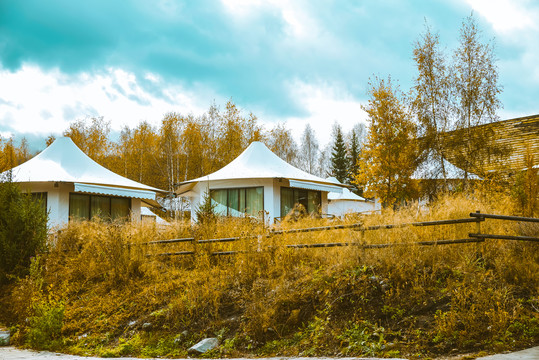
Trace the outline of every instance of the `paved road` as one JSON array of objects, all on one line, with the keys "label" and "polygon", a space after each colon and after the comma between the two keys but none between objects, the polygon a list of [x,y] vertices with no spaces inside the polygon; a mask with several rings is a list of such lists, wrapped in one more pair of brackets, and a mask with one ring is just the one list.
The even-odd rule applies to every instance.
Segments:
[{"label": "paved road", "polygon": [[[92,357],[86,357],[60,354],[42,351],[43,352],[38,352],[34,351],[17,349],[13,347],[0,347],[0,360],[103,360],[102,358]],[[511,353],[494,355],[478,358],[476,360],[539,360],[539,346],[521,351]],[[315,358],[289,358],[295,360],[314,360]],[[266,358],[266,360],[282,360],[288,358],[279,357],[277,358]],[[119,358],[116,360],[141,360],[137,358]],[[358,360],[362,358],[340,358],[337,360]],[[318,360],[335,360],[331,358],[316,358]],[[253,360],[251,359],[236,359],[239,360]],[[368,360],[374,360],[377,358],[371,358]],[[403,359],[392,359],[395,360],[405,360]],[[379,359],[382,360],[388,360],[386,359]]]},{"label": "paved road", "polygon": [[[43,351],[39,352],[35,351],[17,349],[13,347],[0,347],[0,360],[103,360],[103,358],[93,357],[74,356]],[[255,359],[258,360],[323,360],[337,360],[334,358],[302,358],[300,357],[294,358],[274,357],[276,358]],[[110,358],[109,360],[142,360],[139,358]],[[363,360],[361,359],[367,360],[363,358],[339,358],[338,360]],[[387,360],[389,359],[369,358],[368,360]],[[254,360],[252,359],[226,359],[229,360]],[[407,360],[405,359],[390,359],[393,360]],[[157,360],[165,360],[163,359],[154,359]],[[150,359],[143,359],[146,360],[152,360]],[[184,359],[187,360],[193,360],[191,359]]]},{"label": "paved road", "polygon": [[[511,353],[494,355],[478,358],[475,360],[539,360],[539,346],[533,348]],[[0,357],[1,360],[1,354]]]}]

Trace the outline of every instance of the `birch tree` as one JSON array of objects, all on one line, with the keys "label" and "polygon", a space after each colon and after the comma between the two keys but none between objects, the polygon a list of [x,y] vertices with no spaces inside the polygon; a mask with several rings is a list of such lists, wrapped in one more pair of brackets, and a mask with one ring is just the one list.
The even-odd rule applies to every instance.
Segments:
[{"label": "birch tree", "polygon": [[[439,48],[439,36],[431,31],[430,27],[426,24],[425,31],[416,42],[413,51],[413,56],[417,69],[417,74],[412,91],[412,107],[417,117],[419,135],[422,139],[421,160],[432,161],[428,168],[428,173],[423,175],[432,181],[427,182],[431,186],[425,190],[429,196],[435,196],[439,190],[447,190],[447,173],[444,160],[448,147],[447,141],[443,134],[450,130],[452,125],[451,113],[452,83],[444,55]],[[436,182],[441,178],[441,186]]]},{"label": "birch tree", "polygon": [[63,132],[63,136],[70,137],[73,142],[87,155],[95,161],[106,166],[106,159],[108,156],[111,149],[111,144],[108,138],[110,131],[110,122],[105,121],[103,117],[95,117],[89,119],[91,124],[87,125],[88,119],[81,120],[77,120],[71,123],[68,128]]},{"label": "birch tree", "polygon": [[465,144],[454,148],[460,150],[459,163],[465,172],[465,185],[470,172],[482,173],[481,159],[485,159],[484,151],[494,150],[489,143],[491,136],[485,132],[472,130],[473,127],[498,120],[497,110],[502,106],[498,96],[501,92],[501,87],[498,83],[498,72],[496,68],[493,42],[482,43],[480,38],[481,34],[474,17],[471,15],[463,21],[460,31],[460,43],[454,54],[453,77],[455,93],[454,109],[456,116],[456,126],[464,135],[459,141]]},{"label": "birch tree", "polygon": [[291,131],[282,124],[278,124],[270,130],[267,139],[267,144],[269,149],[282,159],[292,165],[297,166],[298,164],[298,146],[295,140],[293,139]]},{"label": "birch tree", "polygon": [[310,125],[306,123],[305,129],[302,135],[301,141],[300,154],[301,160],[300,164],[301,169],[309,173],[314,174],[317,172],[317,167],[319,154],[319,145],[315,135],[314,131]]}]

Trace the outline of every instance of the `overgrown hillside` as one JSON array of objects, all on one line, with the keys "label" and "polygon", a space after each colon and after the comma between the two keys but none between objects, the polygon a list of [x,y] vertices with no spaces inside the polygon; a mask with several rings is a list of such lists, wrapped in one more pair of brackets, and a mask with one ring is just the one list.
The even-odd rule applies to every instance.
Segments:
[{"label": "overgrown hillside", "polygon": [[[539,344],[539,245],[532,242],[489,240],[481,244],[459,244],[439,246],[400,246],[365,250],[357,246],[302,249],[285,248],[285,244],[360,242],[367,244],[408,243],[441,239],[462,239],[475,230],[475,223],[429,227],[408,227],[371,231],[340,230],[261,237],[247,237],[265,232],[260,224],[242,220],[224,219],[193,229],[180,222],[164,229],[146,225],[129,225],[89,223],[72,224],[58,234],[50,251],[34,261],[30,276],[2,290],[1,321],[13,327],[16,344],[77,354],[95,354],[103,356],[187,357],[187,348],[205,337],[219,337],[220,345],[209,357],[294,355],[435,357],[439,355],[501,351]],[[486,201],[477,193],[474,198],[454,196],[442,200],[427,211],[414,206],[398,211],[347,220],[343,223],[361,222],[365,225],[410,223],[416,221],[467,218],[471,211],[500,214],[516,214],[510,202],[501,196]],[[483,233],[539,236],[539,228],[533,224],[487,220],[480,225]],[[189,237],[203,239],[245,235],[243,240],[228,243],[157,245],[141,245],[147,241]],[[298,228],[330,224],[329,220],[308,219],[283,225]],[[232,256],[215,256],[210,253],[223,250],[246,251]],[[156,256],[162,252],[192,251],[196,255]]]}]

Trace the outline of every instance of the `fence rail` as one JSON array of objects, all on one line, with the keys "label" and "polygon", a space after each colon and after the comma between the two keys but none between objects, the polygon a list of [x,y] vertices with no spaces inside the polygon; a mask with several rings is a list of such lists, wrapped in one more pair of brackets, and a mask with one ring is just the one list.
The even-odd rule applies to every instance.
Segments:
[{"label": "fence rail", "polygon": [[[495,219],[508,221],[531,222],[535,223],[539,222],[539,218],[486,214],[478,212],[471,212],[469,218],[451,219],[394,224],[373,225],[364,227],[361,223],[294,229],[272,230],[265,234],[209,239],[201,239],[189,238],[151,241],[141,245],[164,245],[174,243],[189,242],[195,246],[195,251],[184,251],[161,253],[154,256],[170,256],[193,255],[197,253],[196,246],[206,244],[232,242],[244,239],[267,238],[280,235],[348,229],[361,232],[388,229],[411,227],[421,227],[447,225],[455,224],[476,223],[476,232],[468,234],[469,238],[459,239],[444,239],[429,241],[420,241],[408,243],[369,244],[359,241],[306,244],[295,244],[285,245],[286,248],[297,249],[342,247],[355,246],[364,249],[377,249],[401,246],[432,246],[458,244],[483,243],[488,239],[509,240],[539,242],[539,237],[495,234],[481,234],[481,223],[488,219]],[[251,251],[241,250],[234,251],[214,251],[209,254],[213,256],[222,256],[248,253]],[[259,248],[257,252],[264,251]]]},{"label": "fence rail", "polygon": [[469,236],[471,237],[485,239],[490,239],[509,240],[526,241],[539,242],[539,238],[535,237],[527,236],[517,236],[503,235],[481,234],[476,234],[470,233]]},{"label": "fence rail", "polygon": [[478,212],[474,213],[470,213],[470,216],[473,217],[486,219],[487,218],[494,219],[507,220],[514,221],[535,222],[539,223],[539,218],[529,217],[512,216],[502,215],[489,214],[485,214]]}]

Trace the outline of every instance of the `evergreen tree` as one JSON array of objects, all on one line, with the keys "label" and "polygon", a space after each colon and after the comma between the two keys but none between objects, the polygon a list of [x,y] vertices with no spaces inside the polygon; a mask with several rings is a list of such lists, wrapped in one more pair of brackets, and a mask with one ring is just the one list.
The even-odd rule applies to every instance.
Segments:
[{"label": "evergreen tree", "polygon": [[347,183],[351,183],[355,177],[359,170],[359,166],[358,164],[360,152],[360,143],[356,128],[353,128],[350,133],[349,149],[348,156],[349,170],[347,174],[348,179]]},{"label": "evergreen tree", "polygon": [[202,200],[199,205],[195,210],[196,219],[199,224],[207,224],[212,223],[216,220],[215,209],[216,205],[212,202],[211,195],[209,189],[202,194]]},{"label": "evergreen tree", "polygon": [[331,175],[335,177],[339,181],[342,183],[348,183],[349,164],[346,152],[346,148],[342,132],[340,125],[336,123],[334,126],[333,134],[334,138],[330,161],[331,167]]}]

